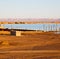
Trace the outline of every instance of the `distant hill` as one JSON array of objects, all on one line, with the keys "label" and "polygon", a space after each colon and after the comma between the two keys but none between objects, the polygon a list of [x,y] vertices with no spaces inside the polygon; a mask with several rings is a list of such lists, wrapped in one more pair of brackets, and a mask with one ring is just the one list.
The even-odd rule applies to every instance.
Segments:
[{"label": "distant hill", "polygon": [[10,22],[20,22],[18,21],[23,22],[60,22],[60,19],[54,19],[42,18],[38,19],[34,18],[30,19],[24,19],[18,18],[14,19],[12,18],[6,19],[2,18],[4,19],[0,19],[0,22],[7,22],[5,21]]}]

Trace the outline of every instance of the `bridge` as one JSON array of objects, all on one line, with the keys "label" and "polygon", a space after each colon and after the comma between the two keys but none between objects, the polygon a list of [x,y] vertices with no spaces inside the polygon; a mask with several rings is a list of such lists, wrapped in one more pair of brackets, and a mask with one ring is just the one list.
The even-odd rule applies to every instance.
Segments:
[{"label": "bridge", "polygon": [[[7,30],[5,29],[7,28],[3,29],[5,28],[3,26],[5,25],[3,24],[10,24],[11,24],[11,28],[10,31],[11,29],[16,30],[17,30],[21,31],[19,30],[24,31],[22,30],[27,31],[28,30],[29,31],[31,30],[25,29],[14,29],[12,27],[14,24],[44,24],[42,25],[43,31],[48,31],[48,27],[50,30],[51,31],[53,31],[53,28],[55,32],[56,31],[59,31],[60,33],[60,26],[58,29],[58,24],[60,24],[60,22],[54,21],[56,22],[48,22],[42,21],[40,22],[0,22],[1,25],[2,23],[3,25],[2,27],[0,27],[0,29],[3,28],[1,29]],[[48,24],[48,26],[45,26],[45,24]],[[51,25],[51,24],[55,24],[56,25]],[[55,27],[55,30],[54,28]],[[41,31],[42,31],[42,30],[41,29]]]}]

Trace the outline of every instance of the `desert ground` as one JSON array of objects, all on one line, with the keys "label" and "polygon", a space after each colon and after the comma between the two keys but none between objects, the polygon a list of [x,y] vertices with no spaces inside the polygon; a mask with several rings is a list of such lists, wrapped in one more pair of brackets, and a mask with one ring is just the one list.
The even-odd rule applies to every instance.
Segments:
[{"label": "desert ground", "polygon": [[0,35],[0,59],[60,59],[60,34],[53,33],[47,32],[43,33],[39,33],[31,34],[26,34],[26,36],[24,32],[22,35],[23,36],[18,36],[4,35]]}]

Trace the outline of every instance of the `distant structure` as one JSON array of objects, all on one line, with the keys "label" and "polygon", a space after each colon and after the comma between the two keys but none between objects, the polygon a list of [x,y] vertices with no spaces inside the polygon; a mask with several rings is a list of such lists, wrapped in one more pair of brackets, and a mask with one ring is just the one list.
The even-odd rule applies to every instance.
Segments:
[{"label": "distant structure", "polygon": [[[7,24],[11,24],[11,29],[13,29],[12,25],[17,24],[43,24],[42,28],[43,28],[44,31],[60,31],[60,27],[58,27],[58,24],[60,24],[60,22],[55,22],[57,21],[53,22],[0,22],[0,30],[1,28],[4,29],[4,26],[2,25]],[[45,26],[45,24],[48,24],[48,26]],[[56,25],[51,25],[51,24],[55,24]]]},{"label": "distant structure", "polygon": [[[24,31],[24,34],[29,33],[27,34],[31,34],[32,31],[35,35],[35,32],[38,33],[36,32],[40,33],[45,32],[50,32],[59,33],[60,35],[60,26],[57,25],[60,24],[60,19],[44,19],[46,18],[42,19],[22,19],[18,18],[14,19],[10,18],[11,19],[0,19],[0,34],[4,35],[8,35],[21,36]],[[42,24],[42,30],[40,26],[39,29],[41,29],[41,30],[37,30],[33,29],[35,30],[22,29],[14,29],[13,26],[15,24]],[[4,24],[11,24],[11,29],[7,28],[4,27]],[[49,24],[47,26],[44,24]],[[56,25],[51,25],[54,24]],[[32,35],[33,35],[33,34],[32,33]]]}]

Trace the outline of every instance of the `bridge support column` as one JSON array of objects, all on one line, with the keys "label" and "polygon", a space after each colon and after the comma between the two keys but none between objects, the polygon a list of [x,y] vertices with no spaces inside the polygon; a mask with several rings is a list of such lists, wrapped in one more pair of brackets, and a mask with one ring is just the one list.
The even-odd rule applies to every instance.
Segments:
[{"label": "bridge support column", "polygon": [[21,31],[16,31],[16,36],[21,36]]}]

